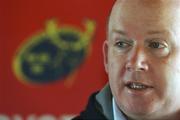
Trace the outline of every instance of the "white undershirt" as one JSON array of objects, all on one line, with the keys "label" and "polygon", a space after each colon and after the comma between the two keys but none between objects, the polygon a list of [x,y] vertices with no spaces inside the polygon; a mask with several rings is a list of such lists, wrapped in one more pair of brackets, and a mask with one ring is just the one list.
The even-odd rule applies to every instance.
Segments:
[{"label": "white undershirt", "polygon": [[112,98],[112,102],[113,112],[114,120],[127,120],[119,109],[116,103],[115,102],[114,97]]}]

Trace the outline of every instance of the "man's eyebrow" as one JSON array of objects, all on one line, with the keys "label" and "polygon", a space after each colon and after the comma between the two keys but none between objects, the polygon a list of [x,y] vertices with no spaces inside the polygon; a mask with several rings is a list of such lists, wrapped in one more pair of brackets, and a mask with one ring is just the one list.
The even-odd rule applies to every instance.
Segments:
[{"label": "man's eyebrow", "polygon": [[[147,34],[160,34],[167,33],[167,31],[165,30],[157,31],[159,30],[150,30],[152,31],[148,31]],[[113,29],[112,32],[120,34],[126,36],[127,34],[127,33],[121,30]]]},{"label": "man's eyebrow", "polygon": [[162,34],[167,32],[164,30],[160,31],[148,31],[147,34]]},{"label": "man's eyebrow", "polygon": [[125,36],[126,34],[127,33],[121,30],[113,29],[112,32],[120,34]]}]

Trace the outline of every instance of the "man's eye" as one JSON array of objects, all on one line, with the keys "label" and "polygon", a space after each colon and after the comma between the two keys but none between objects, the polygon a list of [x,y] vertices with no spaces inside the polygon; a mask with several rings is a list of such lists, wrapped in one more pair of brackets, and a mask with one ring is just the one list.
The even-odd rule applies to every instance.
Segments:
[{"label": "man's eye", "polygon": [[150,44],[149,42],[149,47],[152,48],[161,49],[159,48],[164,48],[166,46],[158,42],[151,42]]},{"label": "man's eye", "polygon": [[130,44],[126,42],[122,41],[118,42],[114,45],[117,46],[119,48],[126,48],[130,46]]}]

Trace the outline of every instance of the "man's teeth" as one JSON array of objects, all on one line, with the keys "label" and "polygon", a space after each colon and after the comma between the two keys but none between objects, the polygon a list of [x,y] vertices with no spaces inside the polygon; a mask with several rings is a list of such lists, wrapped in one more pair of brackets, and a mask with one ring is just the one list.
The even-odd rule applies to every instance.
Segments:
[{"label": "man's teeth", "polygon": [[131,89],[144,89],[148,87],[140,83],[131,83],[127,86]]}]

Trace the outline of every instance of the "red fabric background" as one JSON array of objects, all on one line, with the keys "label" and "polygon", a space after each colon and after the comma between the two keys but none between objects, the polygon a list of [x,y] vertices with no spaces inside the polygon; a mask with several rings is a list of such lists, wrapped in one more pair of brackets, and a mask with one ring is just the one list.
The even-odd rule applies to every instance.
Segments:
[{"label": "red fabric background", "polygon": [[[1,17],[0,22],[1,27],[0,32],[1,37],[0,50],[0,56],[1,54],[0,63],[0,114],[4,114],[8,116],[12,116],[15,114],[19,114],[25,118],[27,116],[31,114],[39,115],[46,114],[52,114],[58,116],[65,114],[77,114],[83,109],[86,104],[88,97],[92,92],[100,89],[107,81],[107,77],[104,71],[102,53],[102,43],[106,38],[106,20],[112,5],[114,1],[112,0],[5,0],[1,1],[0,10]],[[73,84],[69,86],[65,85],[63,81],[59,81],[44,85],[26,84],[19,81],[13,72],[12,66],[13,58],[16,52],[20,45],[30,37],[39,32],[45,29],[44,23],[51,18],[56,18],[59,25],[68,24],[72,26],[78,26],[83,28],[83,22],[85,18],[91,19],[96,21],[96,30],[93,42],[91,51],[89,55],[82,65],[77,70],[77,72],[73,79]]]}]

